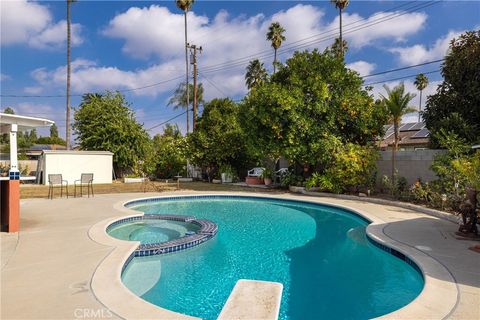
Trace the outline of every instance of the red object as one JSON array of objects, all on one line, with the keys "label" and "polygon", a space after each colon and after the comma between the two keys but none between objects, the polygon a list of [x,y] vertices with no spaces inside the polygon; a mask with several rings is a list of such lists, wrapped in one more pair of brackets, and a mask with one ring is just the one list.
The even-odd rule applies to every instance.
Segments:
[{"label": "red object", "polygon": [[247,176],[246,179],[246,183],[249,185],[263,185],[264,183],[264,182],[263,178],[257,177],[253,177]]},{"label": "red object", "polygon": [[19,232],[20,218],[19,214],[20,210],[20,180],[8,180],[6,181],[1,181],[1,227],[2,231],[11,232]]}]

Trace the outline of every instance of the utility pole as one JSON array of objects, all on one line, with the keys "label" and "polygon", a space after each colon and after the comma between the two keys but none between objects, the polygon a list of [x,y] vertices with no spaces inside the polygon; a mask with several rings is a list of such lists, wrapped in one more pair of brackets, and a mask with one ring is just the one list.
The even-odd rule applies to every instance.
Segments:
[{"label": "utility pole", "polygon": [[196,45],[192,45],[188,44],[189,49],[190,47],[191,53],[191,63],[193,66],[193,90],[194,88],[193,97],[193,130],[197,129],[196,128],[197,120],[197,110],[198,104],[197,93],[198,95],[197,78],[198,73],[197,70],[197,52],[202,54],[202,47],[197,47]]}]

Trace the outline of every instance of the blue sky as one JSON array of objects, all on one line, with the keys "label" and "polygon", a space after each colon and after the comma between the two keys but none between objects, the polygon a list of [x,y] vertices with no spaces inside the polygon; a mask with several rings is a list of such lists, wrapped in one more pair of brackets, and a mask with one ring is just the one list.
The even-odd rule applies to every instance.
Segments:
[{"label": "blue sky", "polygon": [[[138,121],[150,128],[180,113],[166,104],[185,71],[183,45],[184,38],[183,17],[173,1],[80,1],[72,4],[73,41],[72,106],[78,106],[81,93],[108,90],[130,90],[161,82],[161,84],[144,89],[124,92],[136,113]],[[285,27],[287,39],[280,50],[280,60],[284,61],[296,49],[323,49],[332,43],[338,31],[338,13],[329,1],[302,2],[298,1],[200,1],[196,2],[189,16],[189,41],[204,47],[204,52],[199,58],[200,81],[204,84],[206,98],[223,97],[240,98],[247,92],[244,83],[244,71],[249,59],[259,57],[270,70],[274,52],[265,40],[265,33],[271,21],[278,21]],[[464,31],[478,29],[480,25],[480,1],[351,1],[344,14],[344,32],[350,48],[346,56],[347,65],[365,75],[440,59],[444,56],[450,39]],[[49,118],[57,122],[62,134],[65,130],[65,98],[32,97],[32,96],[65,95],[66,34],[65,27],[65,1],[40,1],[34,2],[1,0],[1,94],[31,96],[19,98],[1,97],[1,109],[11,105],[19,114]],[[365,79],[366,83],[385,82],[392,86],[399,82],[391,79],[440,69],[438,63]],[[425,93],[433,93],[442,76],[438,73],[429,74],[430,84]],[[184,131],[186,120],[183,116],[174,120]],[[414,91],[413,79],[404,79],[407,89]],[[374,86],[374,95],[383,90],[380,83]],[[161,126],[151,131],[152,135],[163,130]],[[416,115],[412,114],[404,120],[415,119]]]}]

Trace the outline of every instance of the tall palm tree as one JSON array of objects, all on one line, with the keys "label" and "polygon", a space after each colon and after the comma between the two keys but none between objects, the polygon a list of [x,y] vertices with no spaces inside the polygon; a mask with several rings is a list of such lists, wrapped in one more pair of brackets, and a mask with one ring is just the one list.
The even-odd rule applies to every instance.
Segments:
[{"label": "tall palm tree", "polygon": [[[180,83],[176,89],[173,95],[169,100],[168,105],[174,107],[174,109],[182,108],[183,109],[188,109],[187,106],[189,106],[188,101],[193,101],[193,84],[188,84],[189,89],[184,83]],[[197,100],[199,104],[204,102],[203,96],[204,92],[203,84],[199,83],[197,87]]]},{"label": "tall palm tree", "polygon": [[420,97],[418,111],[419,112],[418,117],[418,122],[422,121],[421,120],[421,113],[422,95],[423,91],[428,85],[429,81],[427,77],[422,73],[421,73],[416,76],[416,77],[414,84],[416,87],[420,92]]},{"label": "tall palm tree", "polygon": [[249,90],[261,84],[266,81],[268,75],[263,63],[262,63],[257,59],[251,61],[250,62],[246,69],[245,79],[247,87]]},{"label": "tall palm tree", "polygon": [[286,40],[285,36],[282,34],[286,31],[285,30],[278,22],[273,22],[270,26],[268,32],[266,36],[267,41],[271,41],[271,45],[274,49],[274,60],[273,65],[274,69],[273,72],[274,74],[276,70],[277,56],[277,49],[281,46],[282,42]]},{"label": "tall palm tree", "polygon": [[[176,4],[177,7],[184,12],[184,22],[185,44],[185,52],[186,74],[186,83],[188,84],[189,80],[188,53],[188,48],[187,25],[187,14],[190,9],[195,1],[196,0],[175,0]],[[190,86],[189,85],[185,87],[187,92],[188,93],[184,96],[186,96],[186,105],[189,106],[190,96],[188,92],[190,90]],[[186,111],[187,119],[187,134],[189,131],[189,111],[187,106],[187,113]]]},{"label": "tall palm tree", "polygon": [[391,89],[386,85],[383,85],[387,93],[387,96],[380,95],[387,114],[390,122],[394,127],[394,145],[392,149],[392,169],[391,173],[392,177],[392,182],[395,186],[395,172],[396,152],[398,148],[399,136],[399,129],[402,117],[404,115],[408,113],[415,112],[415,108],[408,105],[415,96],[415,94],[407,93],[405,91],[405,87],[403,83],[402,83]]},{"label": "tall palm tree", "polygon": [[[343,43],[342,24],[342,13],[345,8],[349,5],[349,0],[330,0],[335,6],[339,11],[339,23],[340,27],[339,38],[339,43]],[[342,56],[344,54],[343,47],[342,45],[340,48],[342,50],[341,52]]]},{"label": "tall palm tree", "polygon": [[67,73],[66,96],[66,149],[69,150],[71,149],[70,140],[71,133],[70,120],[71,107],[70,104],[70,93],[71,71],[71,9],[71,4],[77,0],[67,0]]}]

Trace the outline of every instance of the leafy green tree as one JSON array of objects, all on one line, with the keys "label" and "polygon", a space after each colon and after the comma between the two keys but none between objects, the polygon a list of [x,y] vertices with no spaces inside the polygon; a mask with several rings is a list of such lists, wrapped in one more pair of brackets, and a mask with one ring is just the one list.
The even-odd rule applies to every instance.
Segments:
[{"label": "leafy green tree", "polygon": [[152,143],[153,147],[155,175],[160,178],[171,178],[179,174],[183,174],[187,162],[185,157],[186,149],[186,140],[182,135],[176,125],[167,124],[162,135],[158,134],[154,136]]},{"label": "leafy green tree", "polygon": [[442,128],[446,131],[451,131],[463,138],[470,144],[480,143],[480,34],[480,30],[463,33],[459,38],[451,40],[450,48],[442,66],[443,83],[438,86],[436,93],[428,97],[425,110],[423,116],[427,127],[432,134],[431,142],[434,147],[439,146],[439,142],[436,138],[435,134],[439,132]]},{"label": "leafy green tree", "polygon": [[296,52],[278,71],[268,82],[249,93],[242,104],[242,123],[245,127],[249,143],[259,156],[276,159],[282,156],[302,166],[312,167],[318,164],[321,168],[328,162],[331,156],[328,152],[337,139],[344,143],[348,142],[365,145],[382,133],[386,118],[382,107],[374,103],[373,99],[363,87],[363,81],[356,72],[346,68],[344,62],[329,51],[322,53],[315,51]]},{"label": "leafy green tree", "polygon": [[242,129],[238,116],[239,112],[239,106],[229,99],[215,99],[205,104],[203,114],[199,119],[197,129],[192,134],[188,136],[188,155],[192,163],[205,168],[209,175],[209,179],[216,172],[221,165],[229,164],[238,171],[246,169],[252,160],[246,143],[245,134]]},{"label": "leafy green tree", "polygon": [[385,108],[386,113],[388,116],[389,123],[393,124],[394,128],[394,145],[392,149],[392,165],[391,172],[392,182],[395,186],[396,156],[396,152],[398,148],[399,136],[399,129],[402,117],[404,115],[415,111],[414,107],[409,105],[411,101],[415,96],[415,94],[405,92],[405,87],[403,83],[402,83],[391,89],[386,85],[383,85],[388,95],[386,96],[381,95],[383,104]]},{"label": "leafy green tree", "polygon": [[335,4],[335,6],[339,11],[339,36],[338,45],[339,51],[342,57],[343,57],[345,52],[344,49],[343,33],[342,26],[343,28],[342,21],[342,14],[344,9],[348,6],[350,1],[348,0],[331,0],[331,3]]},{"label": "leafy green tree", "polygon": [[245,79],[247,87],[250,90],[255,87],[262,84],[267,80],[268,74],[265,68],[263,63],[262,63],[257,59],[251,61],[250,62],[246,69]]},{"label": "leafy green tree", "polygon": [[[184,41],[185,53],[186,79],[185,83],[188,84],[189,73],[188,50],[188,35],[187,18],[187,14],[194,4],[195,0],[175,0],[176,5],[179,9],[183,11],[184,15]],[[184,87],[186,92],[185,97],[186,103],[185,101],[185,106],[187,118],[187,134],[189,131],[189,112],[188,107],[190,103],[188,103],[194,99],[190,99],[190,93],[188,92],[193,92],[193,90],[190,90],[190,85]]]},{"label": "leafy green tree", "polygon": [[11,115],[15,114],[14,110],[12,108],[8,107],[6,107],[3,112],[3,113],[8,114],[13,114]]},{"label": "leafy green tree", "polygon": [[66,141],[59,137],[45,137],[41,136],[43,137],[39,137],[36,141],[37,144],[41,144],[56,145],[60,145],[64,146],[66,145]]},{"label": "leafy green tree", "polygon": [[118,92],[106,92],[105,94],[92,96],[88,100],[83,100],[75,114],[74,128],[81,150],[102,150],[114,153],[113,162],[116,170],[119,176],[123,176],[126,172],[136,171],[138,166],[138,160],[143,160],[147,156],[150,138],[141,124],[137,123],[134,116],[134,112],[130,109],[130,105],[126,102],[124,96]]},{"label": "leafy green tree", "polygon": [[332,45],[331,49],[337,57],[339,57],[343,58],[344,56],[344,55],[348,49],[348,44],[346,40],[340,40],[340,38],[336,38],[333,45]]},{"label": "leafy green tree", "polygon": [[273,72],[274,74],[276,70],[277,58],[277,51],[280,47],[282,43],[282,42],[286,40],[286,37],[284,36],[285,30],[280,24],[279,22],[272,22],[272,23],[269,27],[268,34],[267,32],[266,39],[271,42],[271,45],[274,49],[274,60],[273,65],[274,69]]},{"label": "leafy green tree", "polygon": [[28,135],[28,140],[31,144],[35,144],[36,143],[38,138],[37,134],[36,129],[32,129]]},{"label": "leafy green tree", "polygon": [[50,138],[57,138],[59,137],[58,128],[54,122],[50,128]]},{"label": "leafy green tree", "polygon": [[422,95],[423,91],[428,85],[429,81],[427,77],[422,73],[421,73],[416,76],[416,77],[414,84],[419,92],[420,90],[420,95],[418,111],[419,113],[418,118],[418,122],[422,121],[421,120],[421,113]]}]

